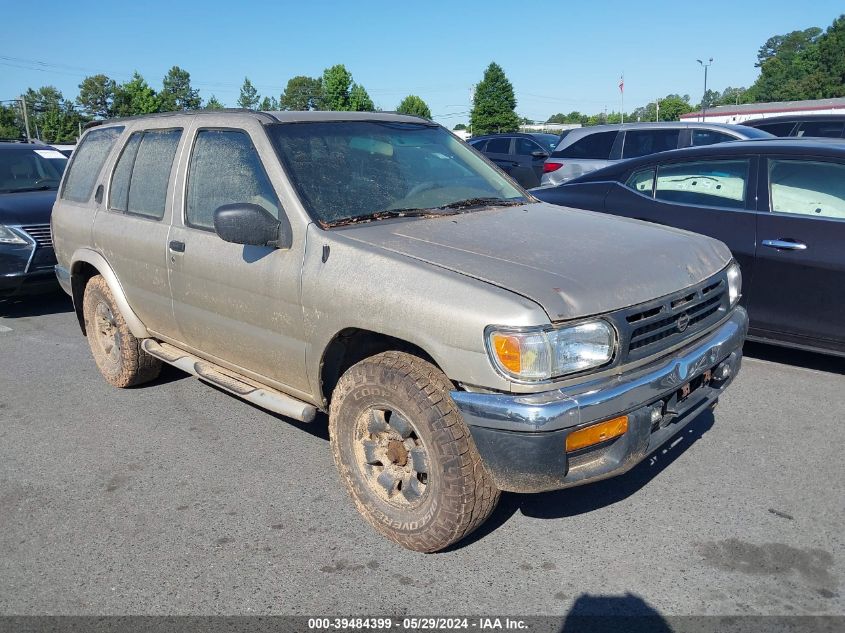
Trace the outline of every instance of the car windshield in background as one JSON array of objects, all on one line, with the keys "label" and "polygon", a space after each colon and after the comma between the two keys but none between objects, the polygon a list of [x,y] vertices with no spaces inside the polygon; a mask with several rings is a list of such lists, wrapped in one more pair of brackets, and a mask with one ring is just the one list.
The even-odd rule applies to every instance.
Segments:
[{"label": "car windshield in background", "polygon": [[0,193],[46,190],[56,190],[67,162],[67,158],[53,148],[35,149],[16,149],[0,149]]},{"label": "car windshield in background", "polygon": [[309,213],[324,226],[329,226],[406,215],[424,215],[461,212],[491,206],[519,204],[528,201],[523,194],[465,145],[439,126],[389,121],[366,121],[354,122],[329,121],[273,125],[270,129],[282,162]]},{"label": "car windshield in background", "polygon": [[547,149],[551,152],[556,148],[562,138],[558,135],[550,134],[534,134],[533,137],[536,140]]}]

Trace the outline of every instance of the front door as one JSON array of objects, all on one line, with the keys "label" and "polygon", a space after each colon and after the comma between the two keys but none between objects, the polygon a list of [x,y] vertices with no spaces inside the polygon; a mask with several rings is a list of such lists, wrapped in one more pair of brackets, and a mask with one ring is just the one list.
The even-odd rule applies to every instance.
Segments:
[{"label": "front door", "polygon": [[258,122],[244,121],[243,129],[203,128],[196,130],[187,166],[182,217],[175,221],[168,242],[173,304],[182,343],[198,354],[237,371],[307,394],[309,390],[305,373],[305,350],[300,291],[300,274],[304,248],[304,235],[298,230],[293,230],[293,246],[289,249],[241,245],[223,241],[215,232],[213,222],[214,211],[222,205],[240,203],[258,204],[276,217],[284,220],[284,211],[277,191],[271,183],[262,156],[275,160],[265,133]]},{"label": "front door", "polygon": [[749,310],[753,328],[795,337],[795,342],[805,339],[812,346],[814,338],[822,343],[829,340],[845,345],[845,302],[841,291],[845,278],[845,164],[822,159],[814,160],[768,159],[766,171],[769,185],[763,195],[768,197],[768,211],[758,214],[758,245],[755,277]]}]

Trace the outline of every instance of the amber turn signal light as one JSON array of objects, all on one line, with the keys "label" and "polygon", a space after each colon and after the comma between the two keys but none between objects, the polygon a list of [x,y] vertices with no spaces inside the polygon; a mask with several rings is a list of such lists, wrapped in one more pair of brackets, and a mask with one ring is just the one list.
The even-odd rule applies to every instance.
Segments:
[{"label": "amber turn signal light", "polygon": [[627,431],[628,425],[628,416],[622,416],[580,429],[568,435],[566,439],[566,451],[570,452],[578,450],[604,442],[622,435]]}]

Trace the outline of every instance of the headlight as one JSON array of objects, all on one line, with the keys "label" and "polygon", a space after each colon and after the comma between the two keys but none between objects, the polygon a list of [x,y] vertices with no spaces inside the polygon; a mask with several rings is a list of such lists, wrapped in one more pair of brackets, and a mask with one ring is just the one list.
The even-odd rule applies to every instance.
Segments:
[{"label": "headlight", "polygon": [[518,380],[527,381],[540,381],[601,366],[609,362],[613,357],[615,346],[615,331],[606,321],[596,320],[558,328],[540,328],[520,329],[492,326],[488,327],[486,335],[488,352],[494,365],[503,373]]},{"label": "headlight", "polygon": [[27,244],[28,242],[4,225],[0,224],[0,244]]},{"label": "headlight", "polygon": [[740,267],[737,262],[732,262],[727,269],[727,276],[730,304],[732,308],[739,299],[741,295],[742,279]]}]

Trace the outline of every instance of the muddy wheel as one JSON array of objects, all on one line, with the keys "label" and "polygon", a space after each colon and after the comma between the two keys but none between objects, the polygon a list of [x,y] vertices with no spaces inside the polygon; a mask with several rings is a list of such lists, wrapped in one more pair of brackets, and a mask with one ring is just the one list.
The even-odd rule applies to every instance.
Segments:
[{"label": "muddy wheel", "polygon": [[495,508],[500,493],[485,469],[469,432],[449,393],[453,386],[436,367],[417,357],[402,352],[386,352],[357,363],[342,376],[332,396],[329,427],[334,458],[344,484],[360,512],[375,529],[408,549],[424,552],[438,551],[463,538],[483,523]]},{"label": "muddy wheel", "polygon": [[123,388],[141,384],[154,379],[160,374],[162,362],[142,351],[140,340],[133,336],[116,306],[111,292],[102,276],[97,275],[91,278],[85,288],[83,300],[83,313],[87,337],[96,365],[105,379],[114,386]]}]

